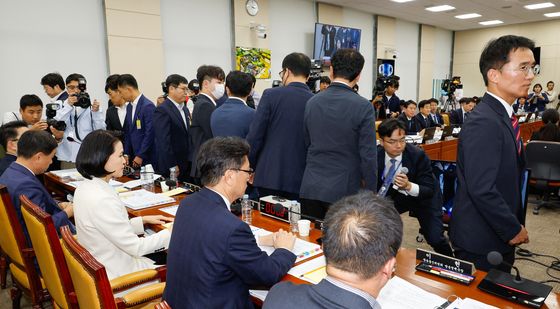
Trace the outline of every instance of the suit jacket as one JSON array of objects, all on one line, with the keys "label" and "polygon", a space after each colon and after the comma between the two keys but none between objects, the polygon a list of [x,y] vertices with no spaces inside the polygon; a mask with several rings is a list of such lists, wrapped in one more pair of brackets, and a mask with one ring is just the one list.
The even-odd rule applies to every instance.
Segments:
[{"label": "suit jacket", "polygon": [[108,108],[106,112],[106,117],[105,121],[106,125],[106,129],[112,131],[118,131],[123,132],[123,125],[121,125],[120,119],[118,115],[118,111],[117,107],[113,105]]},{"label": "suit jacket", "polygon": [[255,169],[254,186],[298,194],[300,189],[305,166],[306,154],[306,148],[303,129],[304,125],[304,114],[307,101],[314,95],[306,84],[294,82],[284,87],[271,88],[264,91],[258,108],[247,138],[251,146],[251,151],[249,157],[251,164]]},{"label": "suit jacket", "polygon": [[[295,285],[290,282],[282,282],[274,286],[269,292],[263,305],[263,309],[298,308],[314,309],[315,308],[344,308],[367,309],[372,309],[372,305],[364,298],[356,294],[341,288],[333,284],[327,280],[324,279],[316,285],[303,284],[299,285]],[[380,305],[376,302],[374,309],[381,309]]]},{"label": "suit jacket", "polygon": [[442,116],[440,113],[436,113],[435,116],[436,120],[435,122],[433,118],[434,114],[433,114],[430,113],[429,117],[431,120],[434,126],[444,125],[444,121]]},{"label": "suit jacket", "polygon": [[[420,207],[430,207],[430,203],[435,190],[434,179],[432,172],[430,160],[421,148],[410,144],[406,144],[405,149],[402,155],[402,167],[406,167],[408,170],[407,176],[409,181],[419,185],[419,195],[416,197],[405,195],[396,190],[391,186],[387,194],[394,202],[396,208],[400,214],[410,210],[414,210]],[[382,146],[378,146],[377,150],[378,170],[378,184],[377,189],[379,190],[383,183],[382,178],[385,171],[385,151]]]},{"label": "suit jacket", "polygon": [[4,172],[12,163],[12,162],[16,161],[17,157],[13,155],[9,154],[5,154],[5,155],[0,161],[0,177]]},{"label": "suit jacket", "polygon": [[528,103],[521,105],[517,102],[512,105],[512,106],[515,113],[522,112],[530,112],[530,108],[531,109]]},{"label": "suit jacket", "polygon": [[292,266],[297,256],[285,249],[277,249],[269,256],[259,248],[249,226],[229,211],[222,197],[214,191],[204,188],[202,190],[183,199],[177,212],[167,258],[167,278],[164,299],[174,308],[252,308],[248,289],[253,286],[271,286],[279,281]]},{"label": "suit jacket", "polygon": [[453,110],[451,111],[450,116],[450,124],[458,125],[462,125],[464,121],[463,111],[462,108],[457,108],[459,109]]},{"label": "suit jacket", "polygon": [[244,139],[247,135],[255,114],[255,110],[249,107],[239,99],[233,98],[229,98],[211,114],[211,128],[213,136],[237,136]]},{"label": "suit jacket", "polygon": [[521,230],[522,207],[521,202],[521,178],[524,165],[524,152],[518,155],[515,137],[511,122],[503,105],[496,99],[487,93],[462,128],[459,137],[457,168],[458,185],[450,227],[450,235],[453,245],[473,253],[484,255],[495,250],[505,254],[515,249],[507,243]]},{"label": "suit jacket", "polygon": [[191,117],[186,105],[182,108],[186,118],[186,125],[181,114],[173,102],[167,97],[164,102],[155,109],[153,126],[154,130],[154,139],[157,156],[157,169],[158,173],[168,177],[170,167],[179,166],[180,176],[182,180],[187,176],[188,166],[190,155],[190,141],[189,137],[190,125],[190,121]]},{"label": "suit jacket", "polygon": [[134,272],[155,267],[154,261],[142,256],[168,247],[170,236],[169,230],[165,229],[157,233],[144,237],[139,237],[140,234],[144,234],[144,228],[141,216],[129,219],[125,206],[112,186],[102,179],[94,178],[82,182],[76,189],[74,196],[74,210],[78,241],[105,267],[109,280]]},{"label": "suit jacket", "polygon": [[390,111],[391,112],[395,112],[399,113],[401,112],[400,105],[400,101],[399,97],[394,94],[393,95],[389,100],[385,94],[384,94],[382,98],[386,109],[388,108]]},{"label": "suit jacket", "polygon": [[377,178],[375,174],[377,166],[375,143],[375,118],[372,104],[367,100],[354,92],[345,84],[334,82],[325,90],[312,97],[306,105],[304,117],[304,136],[308,146],[306,164],[300,192],[302,198],[332,203],[343,197],[358,192],[362,187],[362,181],[368,190],[375,191],[377,186]]},{"label": "suit jacket", "polygon": [[430,117],[429,115],[425,119],[424,116],[420,113],[419,113],[413,118],[415,118],[417,123],[420,127],[420,130],[436,126],[433,121]]},{"label": "suit jacket", "polygon": [[196,158],[199,149],[202,144],[213,137],[211,126],[211,116],[217,106],[205,95],[201,93],[199,95],[193,110],[192,120],[190,134],[192,149],[191,155],[192,157],[192,162],[191,177],[198,177],[198,173],[196,167],[197,162]]},{"label": "suit jacket", "polygon": [[18,163],[12,163],[0,177],[0,183],[7,187],[12,203],[16,210],[17,215],[29,245],[31,243],[25,222],[24,222],[21,210],[20,195],[24,195],[43,210],[51,215],[58,233],[60,226],[68,225],[73,232],[75,232],[74,226],[69,220],[67,214],[58,207],[58,203],[53,199],[39,180],[30,170]]},{"label": "suit jacket", "polygon": [[549,99],[546,93],[545,92],[541,92],[541,96],[542,95],[544,99],[537,98],[533,98],[535,97],[535,93],[532,93],[528,96],[526,105],[528,102],[529,104],[529,111],[532,112],[542,112],[546,109],[546,104],[549,103]]},{"label": "suit jacket", "polygon": [[422,126],[416,115],[409,120],[408,120],[407,116],[403,113],[396,118],[400,121],[405,124],[406,130],[406,134],[409,135],[414,135],[416,134],[422,130]]},{"label": "suit jacket", "polygon": [[150,100],[143,95],[140,96],[132,119],[127,111],[124,127],[125,135],[125,143],[124,152],[129,155],[132,160],[136,156],[142,157],[143,161],[142,165],[151,164],[155,164],[155,159],[154,134],[152,125],[153,115],[156,107]]}]

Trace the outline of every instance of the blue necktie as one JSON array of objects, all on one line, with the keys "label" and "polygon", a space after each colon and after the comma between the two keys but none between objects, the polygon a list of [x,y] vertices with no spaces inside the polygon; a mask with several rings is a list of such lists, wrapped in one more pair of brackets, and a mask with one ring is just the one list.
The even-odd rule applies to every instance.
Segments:
[{"label": "blue necktie", "polygon": [[133,104],[129,103],[126,108],[125,124],[126,122],[131,129],[132,126],[132,116],[133,118],[132,111],[132,105]]},{"label": "blue necktie", "polygon": [[394,178],[396,170],[396,159],[390,159],[391,165],[388,171],[383,179],[383,184],[381,188],[379,189],[378,196],[385,197]]}]

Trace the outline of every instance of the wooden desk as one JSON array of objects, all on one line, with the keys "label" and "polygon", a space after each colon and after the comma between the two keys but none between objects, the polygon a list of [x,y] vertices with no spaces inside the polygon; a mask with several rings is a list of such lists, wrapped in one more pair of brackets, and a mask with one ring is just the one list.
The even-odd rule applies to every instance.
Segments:
[{"label": "wooden desk", "polygon": [[[469,297],[500,308],[510,309],[517,308],[527,308],[486,293],[479,290],[477,286],[481,280],[485,277],[486,273],[482,271],[476,272],[476,279],[468,286],[421,272],[417,272],[414,268],[417,262],[415,258],[415,250],[411,249],[401,248],[397,256],[397,262],[396,275],[417,286],[427,291],[438,295],[445,298],[451,295],[456,295],[462,298]],[[253,225],[271,231],[276,231],[282,228],[286,230],[290,228],[288,224],[262,215],[257,211],[253,211],[252,215]],[[73,192],[74,188],[62,183],[58,177],[52,174],[48,173],[44,177],[46,186],[52,190],[57,189],[66,189]],[[169,205],[162,205],[135,211],[128,209],[130,216],[136,216],[160,214],[169,215],[159,209]],[[551,293],[548,297],[543,308],[560,308],[560,294]],[[299,237],[302,239],[316,243],[318,238],[321,237],[321,231],[312,228],[308,237]],[[288,280],[298,284],[308,284],[310,283],[290,275],[286,275],[282,280]],[[185,197],[185,195],[176,197],[177,200]]]}]

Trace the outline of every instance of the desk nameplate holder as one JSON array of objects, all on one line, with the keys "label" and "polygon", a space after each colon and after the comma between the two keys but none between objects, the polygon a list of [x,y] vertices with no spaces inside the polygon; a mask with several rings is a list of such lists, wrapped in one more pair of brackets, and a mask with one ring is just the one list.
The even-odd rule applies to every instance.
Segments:
[{"label": "desk nameplate holder", "polygon": [[433,252],[421,249],[416,249],[416,259],[421,261],[416,267],[416,270],[424,272],[455,281],[464,284],[468,285],[475,279],[474,274],[476,270],[473,264],[469,262],[450,257]]}]

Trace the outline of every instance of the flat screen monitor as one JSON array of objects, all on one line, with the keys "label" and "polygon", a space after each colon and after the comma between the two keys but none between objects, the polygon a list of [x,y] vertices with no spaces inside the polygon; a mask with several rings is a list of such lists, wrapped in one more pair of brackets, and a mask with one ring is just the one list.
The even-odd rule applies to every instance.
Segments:
[{"label": "flat screen monitor", "polygon": [[359,50],[361,35],[361,29],[352,28],[326,24],[316,23],[315,26],[314,49],[313,59],[321,59],[325,65],[330,65],[331,57],[338,48],[350,48]]}]

